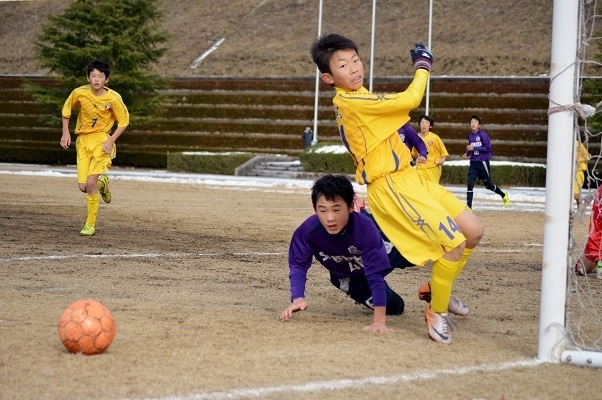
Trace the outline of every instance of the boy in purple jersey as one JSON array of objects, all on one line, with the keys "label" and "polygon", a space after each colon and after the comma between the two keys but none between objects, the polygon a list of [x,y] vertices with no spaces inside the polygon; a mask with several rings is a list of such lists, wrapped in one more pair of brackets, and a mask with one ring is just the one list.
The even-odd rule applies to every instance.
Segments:
[{"label": "boy in purple jersey", "polygon": [[[303,222],[293,233],[289,250],[290,283],[292,304],[281,312],[280,321],[286,321],[296,312],[306,310],[305,287],[308,271],[312,264],[313,257],[330,271],[331,283],[344,292],[354,300],[374,310],[372,323],[364,327],[364,330],[387,333],[392,330],[386,326],[386,315],[400,315],[404,308],[403,299],[389,287],[384,277],[396,268],[404,268],[413,265],[396,251],[389,256],[381,235],[372,219],[362,214],[354,212],[353,202],[354,190],[351,182],[346,176],[328,174],[314,182],[311,195],[315,213]],[[389,257],[396,263],[391,265]]]},{"label": "boy in purple jersey", "polygon": [[[385,323],[386,315],[402,315],[405,305],[402,297],[391,289],[383,278],[396,268],[403,269],[413,265],[390,242],[361,201],[355,202],[356,197],[351,183],[345,175],[326,175],[315,182],[312,188],[312,200],[316,214],[310,217],[297,228],[293,235],[289,251],[289,261],[292,304],[281,313],[280,320],[287,321],[294,312],[306,310],[307,306],[304,295],[307,272],[311,266],[313,256],[326,268],[330,271],[330,280],[332,284],[356,302],[374,310],[374,322],[363,329],[378,332],[390,332]],[[449,305],[449,312],[463,316],[468,314],[469,308],[452,294]],[[429,284],[425,283],[420,289],[419,298],[424,301],[431,302],[431,292]]]},{"label": "boy in purple jersey", "polygon": [[472,209],[473,193],[474,185],[477,179],[481,180],[487,189],[496,193],[502,197],[504,207],[508,207],[510,203],[508,192],[504,193],[501,189],[491,182],[490,164],[490,160],[492,156],[490,139],[487,133],[480,128],[482,121],[481,117],[477,115],[472,115],[469,120],[470,127],[471,131],[468,135],[468,144],[466,147],[466,151],[463,155],[463,159],[470,159],[470,163],[467,178],[467,206]]},{"label": "boy in purple jersey", "polygon": [[415,161],[417,163],[426,163],[427,159],[428,152],[425,144],[418,134],[411,126],[408,122],[398,129],[399,135],[404,144],[408,147],[411,152],[414,148],[418,154],[418,156]]}]

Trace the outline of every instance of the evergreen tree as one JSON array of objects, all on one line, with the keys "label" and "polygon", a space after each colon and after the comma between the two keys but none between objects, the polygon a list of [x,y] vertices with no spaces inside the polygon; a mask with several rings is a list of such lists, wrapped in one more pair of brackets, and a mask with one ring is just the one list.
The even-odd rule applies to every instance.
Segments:
[{"label": "evergreen tree", "polygon": [[109,87],[120,93],[130,113],[132,125],[158,113],[163,100],[157,91],[167,88],[167,82],[164,78],[151,74],[151,67],[168,49],[162,46],[167,40],[167,35],[160,27],[163,15],[158,8],[158,0],[74,0],[61,14],[49,17],[48,23],[42,26],[42,31],[35,41],[36,58],[43,67],[48,69],[58,85],[51,87],[29,84],[28,88],[37,100],[49,106],[54,116],[53,121],[60,120],[60,111],[71,90],[86,83],[87,65],[92,59],[99,59],[109,63],[111,70]]}]

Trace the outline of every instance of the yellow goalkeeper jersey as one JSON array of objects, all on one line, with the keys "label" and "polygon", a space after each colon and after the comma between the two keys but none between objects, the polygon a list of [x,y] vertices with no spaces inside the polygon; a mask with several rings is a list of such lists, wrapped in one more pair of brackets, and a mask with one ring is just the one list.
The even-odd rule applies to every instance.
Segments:
[{"label": "yellow goalkeeper jersey", "polygon": [[120,128],[129,125],[129,113],[120,95],[107,87],[105,87],[106,92],[100,96],[95,95],[88,84],[73,90],[65,102],[62,111],[63,117],[70,119],[73,108],[79,108],[79,112],[74,133],[80,135],[94,133],[104,132],[110,135],[116,121]]},{"label": "yellow goalkeeper jersey", "polygon": [[360,184],[368,184],[379,178],[391,173],[410,167],[411,154],[407,146],[402,142],[397,131],[403,125],[410,120],[409,112],[420,105],[425,90],[429,72],[423,69],[418,69],[411,84],[404,92],[387,94],[379,94],[371,93],[364,87],[355,91],[345,90],[335,87],[335,96],[333,101],[340,136],[343,143],[352,157],[356,167],[355,179]]}]

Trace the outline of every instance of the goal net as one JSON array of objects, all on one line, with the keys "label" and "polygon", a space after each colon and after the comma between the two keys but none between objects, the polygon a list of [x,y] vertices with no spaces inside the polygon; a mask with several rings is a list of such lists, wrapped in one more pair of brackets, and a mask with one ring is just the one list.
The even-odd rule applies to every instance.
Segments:
[{"label": "goal net", "polygon": [[[602,258],[602,200],[597,189],[602,186],[600,171],[602,167],[601,132],[595,123],[588,124],[595,119],[600,94],[595,95],[596,85],[602,86],[602,80],[596,80],[595,75],[601,71],[602,48],[598,35],[602,34],[599,24],[598,4],[597,0],[555,0],[554,3],[550,84],[546,194],[546,218],[544,234],[544,250],[542,276],[542,290],[538,358],[544,361],[563,362],[587,366],[602,367],[602,275],[599,280],[596,271],[596,262]],[[578,179],[580,169],[582,178]]]}]

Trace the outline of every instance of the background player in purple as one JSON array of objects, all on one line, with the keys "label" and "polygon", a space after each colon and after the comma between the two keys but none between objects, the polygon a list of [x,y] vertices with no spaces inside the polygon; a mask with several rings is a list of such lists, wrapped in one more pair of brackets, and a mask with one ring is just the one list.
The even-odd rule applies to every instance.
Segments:
[{"label": "background player in purple", "polygon": [[[313,257],[330,271],[331,283],[348,294],[352,299],[374,310],[372,323],[363,329],[378,332],[388,332],[392,330],[386,326],[386,315],[400,315],[404,308],[403,299],[389,287],[384,278],[395,268],[391,266],[385,245],[373,220],[365,215],[354,212],[353,203],[354,191],[351,181],[344,175],[327,174],[313,183],[311,196],[315,214],[306,219],[293,233],[289,250],[290,283],[292,304],[281,312],[280,321],[287,321],[295,312],[306,310],[305,287],[308,271],[312,264]],[[413,264],[402,258],[396,267],[404,268]]]},{"label": "background player in purple", "polygon": [[400,128],[398,130],[399,135],[404,144],[408,147],[411,152],[415,148],[418,154],[419,154],[415,161],[417,163],[426,163],[428,153],[427,148],[424,142],[417,133],[408,122]]},{"label": "background player in purple", "polygon": [[467,204],[472,210],[473,193],[473,189],[477,179],[482,180],[485,187],[501,196],[503,201],[504,207],[508,207],[510,203],[509,197],[507,192],[505,193],[491,181],[491,177],[490,160],[492,155],[490,138],[486,132],[480,128],[482,121],[481,117],[477,115],[472,115],[469,120],[470,127],[471,131],[468,135],[468,144],[466,147],[466,151],[463,156],[464,159],[470,159],[470,163],[467,178]]}]

